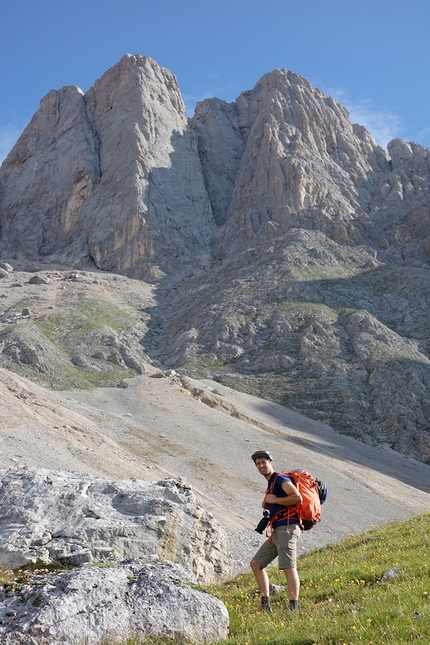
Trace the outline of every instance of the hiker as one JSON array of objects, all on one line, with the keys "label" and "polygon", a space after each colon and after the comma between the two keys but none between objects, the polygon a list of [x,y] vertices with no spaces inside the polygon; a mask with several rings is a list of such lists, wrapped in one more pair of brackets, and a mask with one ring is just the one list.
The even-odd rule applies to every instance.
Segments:
[{"label": "hiker", "polygon": [[[272,533],[259,549],[250,564],[259,588],[261,599],[261,605],[264,610],[271,611],[269,593],[269,580],[265,568],[278,556],[279,569],[283,570],[286,577],[289,599],[289,610],[298,610],[298,603],[300,583],[296,567],[296,547],[298,538],[301,533],[298,514],[291,509],[287,518],[282,518],[282,511],[301,502],[301,496],[298,490],[289,477],[275,472],[272,455],[267,450],[258,450],[251,456],[259,471],[266,479],[268,483],[262,506],[269,511],[269,520]],[[281,514],[281,518],[274,517],[279,513]]]}]

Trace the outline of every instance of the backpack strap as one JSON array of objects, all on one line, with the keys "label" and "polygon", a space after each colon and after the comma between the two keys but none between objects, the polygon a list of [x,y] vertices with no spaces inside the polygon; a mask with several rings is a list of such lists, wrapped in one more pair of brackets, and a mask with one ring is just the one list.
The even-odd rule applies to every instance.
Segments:
[{"label": "backpack strap", "polygon": [[[294,513],[298,516],[299,520],[298,524],[303,531],[302,524],[299,514],[297,512],[297,505],[286,507],[276,512],[270,519],[266,534],[270,541],[272,541],[273,527],[274,523],[280,520],[286,519],[287,521],[286,527],[290,526],[289,525],[289,521]],[[276,480],[279,474],[283,474],[289,477],[289,473],[274,473],[274,475],[270,485],[266,491],[266,496],[269,494],[274,494],[274,491]]]}]

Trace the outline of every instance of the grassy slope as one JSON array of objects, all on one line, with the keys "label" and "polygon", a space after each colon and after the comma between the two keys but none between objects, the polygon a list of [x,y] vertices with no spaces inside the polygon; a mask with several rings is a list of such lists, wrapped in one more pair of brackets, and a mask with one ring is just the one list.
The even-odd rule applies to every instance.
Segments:
[{"label": "grassy slope", "polygon": [[[231,621],[231,645],[257,643],[263,645],[281,644],[290,645],[395,645],[414,642],[430,643],[430,514],[425,514],[407,522],[397,522],[325,548],[314,550],[300,559],[299,568],[302,586],[299,614],[288,614],[285,609],[288,603],[286,593],[273,596],[272,614],[263,614],[259,608],[258,598],[251,597],[249,592],[255,585],[251,574],[245,574],[220,586],[214,587],[210,590],[225,602],[229,610]],[[272,570],[270,576],[272,583],[285,585],[283,572]],[[392,579],[383,580],[384,573],[394,568],[399,570],[398,576]]]}]

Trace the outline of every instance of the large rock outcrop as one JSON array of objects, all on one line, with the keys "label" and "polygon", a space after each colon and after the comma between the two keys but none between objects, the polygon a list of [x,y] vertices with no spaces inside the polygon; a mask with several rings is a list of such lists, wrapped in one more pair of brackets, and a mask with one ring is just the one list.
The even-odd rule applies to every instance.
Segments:
[{"label": "large rock outcrop", "polygon": [[[253,90],[241,94],[233,105],[227,106],[221,101],[204,102],[198,106],[190,125],[199,132],[199,150],[212,203],[219,199],[212,188],[214,173],[218,178],[218,183],[224,187],[226,175],[233,175],[232,161],[237,160],[231,196],[223,218],[225,222],[217,237],[216,257],[229,257],[232,245],[240,250],[258,241],[276,238],[289,229],[299,227],[317,229],[339,242],[353,244],[363,240],[357,223],[366,220],[371,198],[382,177],[389,169],[389,162],[384,152],[364,129],[351,124],[347,111],[333,99],[326,96],[295,73],[284,70],[276,70],[262,77]],[[224,157],[230,161],[226,170],[220,154],[221,140],[224,144]],[[238,132],[243,136],[243,154],[239,157]]]},{"label": "large rock outcrop", "polygon": [[317,230],[338,243],[349,245],[365,244],[378,251],[381,258],[395,264],[429,261],[430,227],[430,188],[429,151],[420,145],[396,139],[388,144],[388,156],[376,143],[363,126],[351,123],[348,112],[336,101],[310,85],[305,79],[290,71],[278,69],[262,77],[253,90],[242,93],[232,105],[213,98],[198,104],[190,126],[197,134],[198,148],[208,192],[219,229],[216,236],[215,258],[226,260],[254,245],[264,246],[294,228]]},{"label": "large rock outcrop", "polygon": [[365,237],[378,249],[378,258],[392,265],[408,265],[421,266],[430,262],[430,151],[415,143],[408,143],[400,139],[395,139],[388,144],[391,172],[385,173],[373,194],[369,210],[369,216],[364,228]]},{"label": "large rock outcrop", "polygon": [[227,609],[221,601],[190,586],[190,574],[179,565],[166,562],[157,562],[148,558],[127,561],[111,561],[104,566],[100,563],[93,565],[83,565],[71,571],[58,574],[43,572],[27,577],[27,582],[17,588],[0,589],[0,640],[3,645],[53,645],[58,643],[96,645],[106,638],[115,643],[119,639],[124,640],[132,635],[140,637],[162,636],[170,638],[184,639],[188,642],[215,642],[227,638],[229,621]]},{"label": "large rock outcrop", "polygon": [[151,268],[157,276],[158,267],[183,264],[192,258],[195,265],[208,263],[208,251],[214,228],[211,210],[198,157],[188,130],[184,105],[174,76],[147,57],[127,55],[115,66],[104,74],[85,95],[78,87],[68,86],[58,91],[52,90],[42,99],[40,107],[2,166],[0,218],[1,236],[15,255],[36,260],[49,257],[74,265],[96,266],[104,270],[151,274]]},{"label": "large rock outcrop", "polygon": [[223,530],[209,513],[197,505],[190,487],[175,480],[166,480],[154,483],[139,481],[110,481],[86,475],[42,469],[20,469],[3,471],[1,479],[0,514],[0,567],[14,569],[28,565],[70,564],[75,565],[109,557],[128,558],[152,555],[178,563],[190,570],[197,580],[209,581],[228,574],[230,567],[230,554],[227,548]]}]

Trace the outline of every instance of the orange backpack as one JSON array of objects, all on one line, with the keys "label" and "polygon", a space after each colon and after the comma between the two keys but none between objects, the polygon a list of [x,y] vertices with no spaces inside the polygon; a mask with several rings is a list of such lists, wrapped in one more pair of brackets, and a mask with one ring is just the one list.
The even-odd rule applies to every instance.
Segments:
[{"label": "orange backpack", "polygon": [[[326,501],[328,493],[328,488],[324,483],[314,477],[304,470],[294,470],[289,472],[282,471],[276,474],[282,474],[289,477],[298,490],[302,498],[302,502],[296,505],[281,510],[271,519],[270,524],[280,519],[289,519],[294,514],[298,515],[300,528],[305,531],[311,530],[321,519],[321,504]],[[272,483],[270,493],[274,488],[276,476]]]}]

